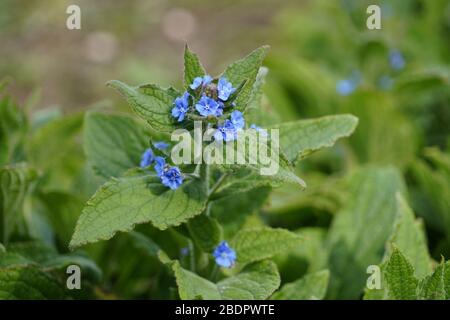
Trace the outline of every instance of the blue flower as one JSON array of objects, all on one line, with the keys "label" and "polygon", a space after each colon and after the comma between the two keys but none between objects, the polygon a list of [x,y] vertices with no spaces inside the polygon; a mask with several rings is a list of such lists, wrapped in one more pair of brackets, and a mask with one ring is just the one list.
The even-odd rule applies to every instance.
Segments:
[{"label": "blue flower", "polygon": [[245,120],[242,113],[239,111],[236,110],[231,113],[231,121],[234,126],[236,130],[243,129],[245,125]]},{"label": "blue flower", "polygon": [[156,142],[153,144],[155,148],[162,151],[168,148],[169,146],[169,144],[165,142],[161,141],[157,142]]},{"label": "blue flower", "polygon": [[353,80],[349,79],[343,79],[338,82],[336,86],[336,91],[341,95],[345,96],[350,94],[355,90],[357,85]]},{"label": "blue flower", "polygon": [[233,267],[236,260],[236,253],[233,249],[229,247],[228,243],[226,241],[222,241],[215,249],[213,253],[213,255],[217,264],[222,267],[229,268]]},{"label": "blue flower", "polygon": [[175,106],[172,110],[172,116],[176,118],[177,118],[178,123],[184,120],[185,115],[189,108],[189,96],[190,96],[188,92],[186,92],[180,97],[176,98],[174,102]]},{"label": "blue flower", "polygon": [[163,172],[161,176],[160,176],[162,184],[168,187],[173,190],[177,189],[183,182],[183,178],[180,171],[178,167],[166,167]]},{"label": "blue flower", "polygon": [[166,168],[166,163],[165,158],[157,156],[159,157],[155,157],[154,162],[155,160],[155,164],[154,168],[158,176],[162,176]]},{"label": "blue flower", "polygon": [[260,127],[255,124],[251,124],[250,128],[253,129],[254,129],[258,132],[263,136],[268,136],[267,130]]},{"label": "blue flower", "polygon": [[151,165],[155,159],[154,158],[154,154],[151,148],[149,148],[145,150],[141,157],[140,167],[143,168],[147,167]]},{"label": "blue flower", "polygon": [[221,116],[223,112],[222,105],[211,98],[206,96],[202,96],[202,97],[198,102],[195,107],[198,112],[203,116],[208,116],[212,115],[217,117]]},{"label": "blue flower", "polygon": [[158,176],[160,177],[162,184],[168,187],[173,190],[177,189],[183,182],[183,177],[178,167],[172,167],[168,165],[163,157],[155,157],[155,164],[154,168]]},{"label": "blue flower", "polygon": [[236,89],[232,87],[232,84],[225,78],[220,78],[218,82],[218,87],[217,85],[218,93],[218,97],[223,101],[229,100],[228,99],[229,97]]},{"label": "blue flower", "polygon": [[200,87],[201,86],[206,86],[211,83],[212,79],[212,77],[208,75],[206,75],[202,77],[196,77],[193,81],[193,82],[190,86],[191,89],[194,90]]},{"label": "blue flower", "polygon": [[403,69],[405,65],[405,61],[403,56],[402,53],[396,50],[392,50],[389,54],[389,62],[391,66],[394,70],[399,70]]},{"label": "blue flower", "polygon": [[223,140],[227,142],[230,141],[234,140],[236,137],[237,132],[236,129],[233,124],[228,118],[227,120],[225,120],[223,124],[219,126],[214,134],[214,139],[217,141],[221,141]]}]

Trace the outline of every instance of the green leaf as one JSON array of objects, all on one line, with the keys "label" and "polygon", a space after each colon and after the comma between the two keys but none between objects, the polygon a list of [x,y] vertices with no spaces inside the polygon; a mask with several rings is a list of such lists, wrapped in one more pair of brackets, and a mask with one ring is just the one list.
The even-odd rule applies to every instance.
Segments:
[{"label": "green leaf", "polygon": [[303,242],[303,238],[300,236],[287,230],[281,229],[274,229],[266,227],[264,228],[258,228],[244,229],[238,232],[231,242],[231,247],[235,249],[237,253],[237,262],[242,265],[244,265],[255,261],[267,259],[279,254],[297,247]]},{"label": "green leaf", "polygon": [[197,55],[191,51],[186,44],[184,54],[184,85],[186,90],[189,90],[189,86],[193,83],[193,80],[197,77],[201,77],[205,75],[205,71]]},{"label": "green leaf", "polygon": [[333,146],[336,141],[341,138],[350,136],[356,128],[358,122],[357,118],[351,115],[338,115],[334,116],[328,116],[316,119],[306,120],[300,120],[292,122],[282,123],[273,127],[279,129],[280,135],[280,145],[289,160],[293,162],[300,160],[312,153],[323,148]]},{"label": "green leaf", "polygon": [[266,299],[280,286],[280,277],[276,265],[272,261],[268,260],[266,261],[257,262],[247,266],[237,275],[224,279],[217,283],[217,286],[222,298],[226,300],[261,300]]},{"label": "green leaf", "polygon": [[[293,166],[279,149],[276,141],[272,140],[274,142],[268,141],[265,145],[267,148],[267,160],[271,162],[264,164],[260,156],[264,151],[260,149],[258,152],[252,152],[250,146],[251,138],[245,138],[245,149],[237,147],[238,143],[228,142],[224,149],[229,147],[231,148],[234,146],[235,159],[244,159],[243,163],[225,164],[222,165],[226,171],[232,170],[232,177],[227,180],[234,180],[235,185],[240,185],[239,189],[227,183],[230,188],[238,190],[249,186],[260,187],[266,186],[277,187],[284,183],[288,183],[296,185],[303,189],[306,188],[306,183],[299,177],[295,174]],[[264,144],[258,144],[259,148]],[[239,179],[235,177],[233,176],[239,176]]]},{"label": "green leaf", "polygon": [[64,290],[59,282],[54,278],[40,270],[35,266],[24,266],[0,269],[0,299],[28,300],[43,299],[62,299],[66,297]]},{"label": "green leaf", "polygon": [[9,96],[0,97],[0,165],[24,160],[23,159],[23,144],[28,128],[28,124],[25,112],[17,106]]},{"label": "green leaf", "polygon": [[387,290],[386,279],[385,281],[386,264],[392,252],[393,248],[397,248],[411,264],[414,270],[415,275],[419,280],[432,271],[432,261],[429,255],[424,229],[420,220],[416,220],[414,215],[403,196],[397,193],[397,216],[392,235],[386,245],[386,251],[384,259],[380,266],[383,273],[380,289],[367,289],[365,294],[364,299],[376,300],[385,298],[389,298]]},{"label": "green leaf", "polygon": [[329,270],[324,270],[313,273],[305,275],[304,277],[292,283],[285,284],[282,288],[273,295],[271,299],[278,300],[320,300],[324,298],[326,293],[329,279]]},{"label": "green leaf", "polygon": [[[248,186],[247,191],[240,189],[230,190],[231,194],[214,201],[211,204],[211,216],[216,218],[222,226],[226,238],[230,238],[234,236],[242,226],[249,215],[262,207],[270,194],[271,188],[267,187],[257,187],[253,186]],[[231,191],[235,191],[232,194]]]},{"label": "green leaf", "polygon": [[220,281],[216,284],[199,276],[192,272],[182,268],[178,261],[173,261],[172,266],[176,280],[180,297],[183,300],[199,299],[216,300],[226,300],[230,299],[239,300],[251,300],[255,299],[259,300],[268,298],[280,285],[280,278],[275,264],[270,261],[262,261],[249,265],[240,273],[236,275]]},{"label": "green leaf", "polygon": [[393,234],[389,242],[400,250],[412,265],[415,271],[415,275],[420,279],[431,272],[432,270],[431,258],[428,252],[427,243],[423,225],[420,221],[415,219],[414,214],[404,198],[401,194],[397,194],[398,216],[397,221],[394,227]]},{"label": "green leaf", "polygon": [[133,231],[129,233],[131,237],[135,246],[143,250],[150,256],[158,256],[159,251],[162,251],[159,247],[153,240],[146,236],[138,232],[134,231]]},{"label": "green leaf", "polygon": [[253,87],[250,98],[248,104],[247,111],[248,111],[253,108],[257,109],[261,108],[261,102],[263,95],[263,89],[262,89],[265,83],[265,80],[268,73],[268,68],[264,67],[260,67],[258,71]]},{"label": "green leaf", "polygon": [[421,299],[436,300],[446,300],[450,299],[450,261],[442,261],[438,266],[432,275],[427,276],[422,282],[420,289],[419,295]]},{"label": "green leaf", "polygon": [[192,300],[196,299],[215,300],[220,300],[221,298],[220,294],[216,285],[213,283],[201,277],[190,271],[183,269],[180,265],[178,261],[175,261],[172,266],[175,276],[178,288],[179,295],[182,300]]},{"label": "green leaf", "polygon": [[208,216],[205,214],[201,214],[188,221],[187,227],[192,238],[197,245],[205,252],[212,252],[221,240],[223,236],[223,232],[221,227],[217,220]]},{"label": "green leaf", "polygon": [[65,273],[67,266],[74,264],[79,266],[82,271],[84,279],[88,279],[94,282],[99,282],[102,277],[102,272],[94,262],[85,256],[78,253],[64,254],[59,254],[54,248],[42,243],[38,241],[31,241],[29,242],[17,242],[8,246],[7,250],[8,262],[2,266],[14,267],[24,265],[38,265],[42,270],[49,271],[59,270]]},{"label": "green leaf", "polygon": [[16,225],[22,212],[23,202],[29,190],[31,181],[35,179],[36,173],[24,165],[18,165],[16,166],[6,167],[0,168],[0,241],[6,244]]},{"label": "green leaf", "polygon": [[245,111],[247,105],[251,98],[254,85],[256,81],[259,69],[265,57],[269,47],[267,46],[262,46],[252,52],[244,58],[233,63],[227,67],[223,75],[225,77],[235,86],[247,80],[239,95],[235,101],[237,110]]},{"label": "green leaf", "polygon": [[107,85],[117,90],[127,101],[135,113],[148,122],[153,130],[163,132],[171,132],[174,128],[174,122],[171,113],[172,106],[177,94],[174,89],[163,89],[153,84],[149,84],[136,87],[132,87],[116,80],[112,80],[107,83]]},{"label": "green leaf", "polygon": [[427,200],[426,205],[426,209],[422,209],[419,213],[423,215],[427,223],[445,234],[450,235],[450,182],[442,168],[438,170],[433,170],[423,161],[417,160],[412,163],[411,171],[420,188],[421,194]]},{"label": "green leaf", "polygon": [[416,290],[418,282],[414,275],[414,269],[410,263],[398,249],[394,248],[390,258],[387,263],[384,275],[386,279],[388,294],[389,299],[407,300],[412,300],[416,299]]},{"label": "green leaf", "polygon": [[77,220],[80,215],[84,205],[84,201],[79,197],[68,193],[56,191],[50,192],[40,192],[38,195],[40,201],[43,205],[45,209],[43,211],[49,222],[53,230],[61,241],[64,246],[67,246],[70,240],[71,235],[75,227]]},{"label": "green leaf", "polygon": [[367,266],[378,264],[382,258],[386,242],[392,233],[397,211],[396,192],[405,193],[405,186],[401,175],[395,168],[370,166],[361,168],[353,173],[346,182],[344,188],[348,188],[349,196],[344,206],[336,215],[328,234],[327,247],[329,253],[330,285],[328,293],[329,298],[354,299],[360,297],[368,277],[366,270]]},{"label": "green leaf", "polygon": [[89,162],[97,173],[107,178],[112,177],[118,177],[131,168],[139,166],[141,156],[144,151],[149,145],[149,136],[145,129],[141,124],[130,117],[119,115],[110,115],[92,112],[86,113],[84,131],[85,151]]},{"label": "green leaf", "polygon": [[324,229],[316,227],[312,228],[302,228],[295,231],[298,234],[303,237],[304,240],[302,245],[275,257],[275,262],[277,263],[283,282],[293,282],[302,277],[308,273],[313,273],[322,270],[327,267],[328,252],[326,251],[325,244],[325,237],[326,233]]},{"label": "green leaf", "polygon": [[150,222],[156,227],[163,230],[171,226],[176,226],[201,213],[205,208],[207,196],[203,182],[198,179],[184,182],[182,186],[176,190],[170,190],[161,184],[159,177],[151,176],[139,176],[117,179],[113,178],[102,186],[87,203],[78,221],[70,245],[71,249],[88,243],[110,239],[118,231],[126,232],[132,230],[136,224],[146,223]]},{"label": "green leaf", "polygon": [[[83,124],[84,113],[78,113],[72,115],[55,119],[47,123],[36,129],[27,141],[27,146],[26,150],[28,159],[32,165],[40,170],[44,171],[47,176],[47,180],[51,178],[54,188],[62,189],[61,185],[65,179],[72,181],[74,173],[80,171],[84,161],[80,135]],[[47,185],[51,184],[48,181]]]}]

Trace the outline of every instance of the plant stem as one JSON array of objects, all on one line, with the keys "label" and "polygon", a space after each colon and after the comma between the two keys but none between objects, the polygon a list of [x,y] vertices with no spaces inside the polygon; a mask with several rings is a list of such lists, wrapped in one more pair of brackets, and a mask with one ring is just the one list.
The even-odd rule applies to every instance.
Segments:
[{"label": "plant stem", "polygon": [[195,255],[194,245],[192,241],[193,240],[188,240],[189,255],[190,269],[192,272],[196,272],[196,268]]},{"label": "plant stem", "polygon": [[215,282],[216,279],[219,271],[219,268],[217,264],[215,264],[211,272],[209,279],[213,282]]},{"label": "plant stem", "polygon": [[225,173],[220,176],[220,177],[210,190],[208,192],[208,196],[210,196],[222,185],[223,181],[227,178],[228,174],[229,173]]}]

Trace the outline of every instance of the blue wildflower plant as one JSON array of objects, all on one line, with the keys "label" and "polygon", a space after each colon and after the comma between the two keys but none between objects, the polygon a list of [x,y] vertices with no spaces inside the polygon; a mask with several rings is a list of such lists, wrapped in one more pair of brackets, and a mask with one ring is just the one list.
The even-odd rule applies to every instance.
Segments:
[{"label": "blue wildflower plant", "polygon": [[[129,116],[87,114],[86,129],[91,137],[98,137],[107,142],[87,145],[89,162],[107,181],[90,199],[79,219],[70,243],[71,248],[111,238],[118,232],[131,231],[135,225],[147,223],[153,226],[140,237],[140,246],[144,245],[152,255],[156,256],[175,278],[181,299],[227,299],[242,298],[242,291],[261,299],[269,298],[279,286],[280,278],[276,263],[270,259],[276,254],[289,251],[303,244],[303,237],[286,229],[265,227],[234,228],[244,223],[246,212],[240,212],[241,205],[232,202],[243,201],[255,201],[255,215],[268,197],[270,189],[288,183],[300,189],[305,187],[303,180],[295,174],[297,162],[309,154],[306,149],[317,150],[331,145],[339,138],[349,136],[356,127],[357,119],[350,115],[342,115],[280,123],[262,105],[264,78],[268,70],[261,66],[268,47],[258,48],[242,59],[230,64],[220,76],[210,76],[203,68],[197,56],[186,47],[185,52],[183,89],[165,88],[152,84],[131,86],[115,80],[108,83],[125,98],[142,122]],[[180,144],[174,146],[165,139],[178,129],[190,138],[200,132],[202,155],[187,160],[180,163],[170,156]],[[206,151],[224,150],[222,143],[236,151],[236,161],[227,163],[204,161]],[[257,130],[257,142],[246,139],[243,144],[234,142],[245,130]],[[267,140],[260,137],[269,133],[257,124],[268,124],[275,129]],[[270,142],[254,152],[252,148],[239,149],[243,146],[260,147],[262,142]],[[302,139],[305,135],[308,140],[307,149]],[[234,239],[229,243],[222,240],[226,237]],[[274,169],[267,175],[262,169]],[[242,287],[231,288],[242,281]],[[232,273],[226,270],[235,267]]]}]

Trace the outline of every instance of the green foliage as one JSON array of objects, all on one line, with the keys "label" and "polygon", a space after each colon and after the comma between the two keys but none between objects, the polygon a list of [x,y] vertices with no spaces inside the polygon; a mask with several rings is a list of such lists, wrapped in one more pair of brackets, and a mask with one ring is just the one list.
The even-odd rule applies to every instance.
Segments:
[{"label": "green foliage", "polygon": [[286,284],[277,292],[272,296],[272,299],[279,300],[319,300],[324,298],[326,293],[327,288],[329,279],[329,270],[324,270],[306,275],[302,278],[294,282]]},{"label": "green foliage", "polygon": [[[180,123],[171,114],[174,102],[185,90],[191,94],[193,106],[204,89],[192,90],[189,86],[195,78],[208,74],[197,55],[185,46],[181,91],[152,84],[131,85],[115,80],[107,83],[123,97],[133,115],[120,106],[109,112],[96,103],[89,111],[66,115],[56,107],[47,108],[31,95],[21,107],[8,96],[0,96],[0,299],[293,299],[450,299],[450,140],[449,81],[448,0],[383,3],[383,28],[375,32],[365,29],[367,1],[316,1],[275,9],[269,36],[277,48],[265,59],[269,47],[263,46],[225,68],[207,89],[214,91],[219,77],[226,77],[236,89],[230,96],[222,117],[200,117],[192,112]],[[234,108],[243,112],[247,128],[253,123],[264,129],[280,129],[279,170],[272,176],[260,175],[264,165],[248,147],[243,157],[255,164],[219,165],[179,165],[184,181],[176,191],[163,186],[152,165],[140,169],[142,153],[149,148],[169,161],[170,150],[156,150],[156,141],[169,142],[169,133],[182,128],[193,134],[192,121],[201,120],[204,126],[221,124]],[[152,48],[152,57],[145,65],[122,54],[110,61],[112,69],[130,82],[144,81],[174,83],[174,76],[161,67],[174,58],[161,49],[162,60]],[[70,101],[68,108],[104,95],[90,96],[102,84],[82,71],[83,91],[76,87],[76,76],[67,93],[57,87],[43,86],[45,100]],[[196,42],[210,64],[219,55],[236,54],[235,50],[252,44],[240,36],[232,44],[217,31],[208,49]],[[66,268],[74,263],[82,269],[82,291],[66,289]],[[35,71],[24,73],[30,63],[19,54],[18,94],[35,81]],[[225,267],[215,249],[224,240],[229,244],[230,268]],[[400,68],[392,65],[391,54],[400,53],[404,63]],[[125,43],[133,43],[133,33],[142,28],[127,28]],[[355,81],[349,92],[342,92],[341,80]],[[15,62],[8,58],[6,74],[14,74]],[[378,273],[368,274],[379,269],[379,289],[372,286]],[[203,10],[221,24],[207,5]],[[0,10],[0,21],[8,11]],[[62,95],[73,93],[69,100]],[[269,152],[277,153],[276,145]],[[269,132],[269,142],[275,137]]]}]

